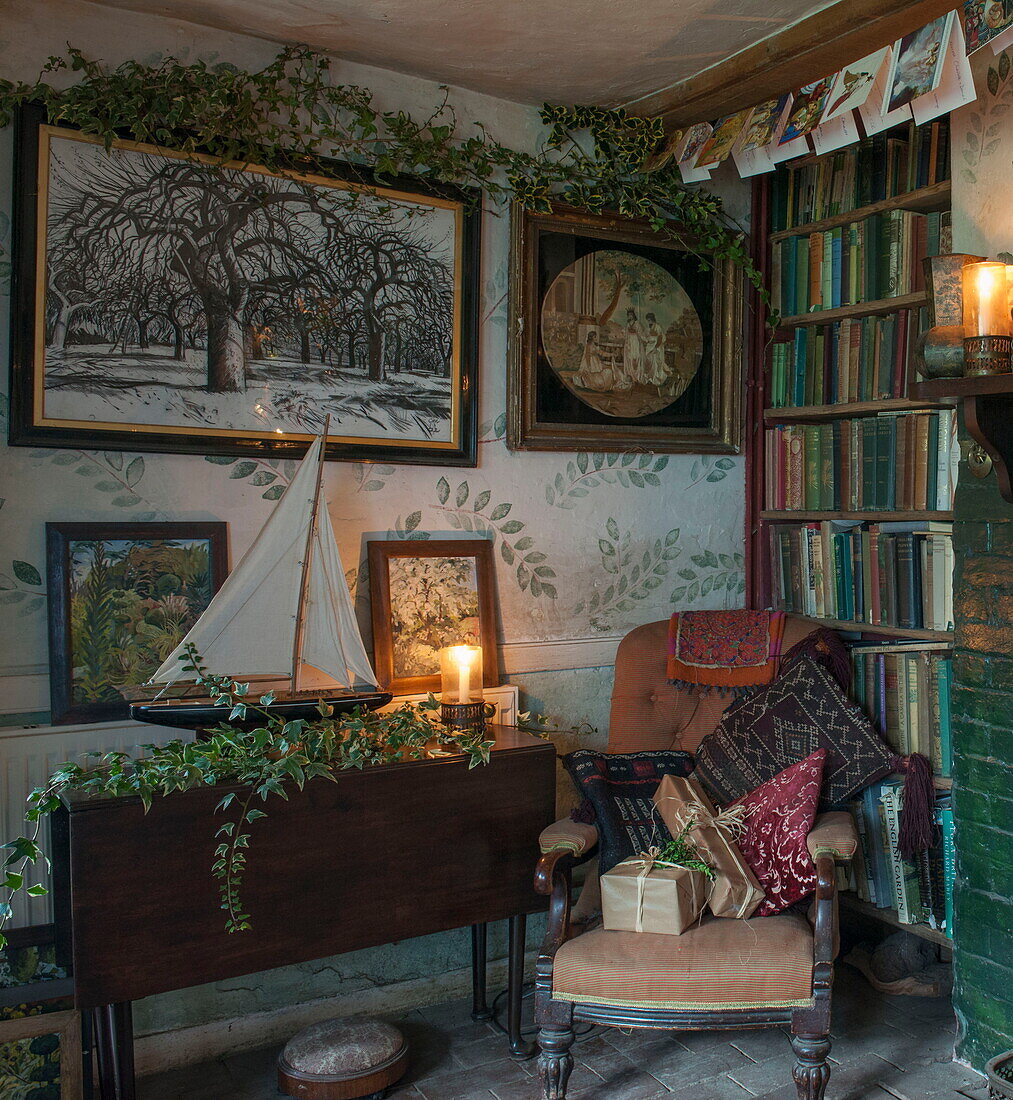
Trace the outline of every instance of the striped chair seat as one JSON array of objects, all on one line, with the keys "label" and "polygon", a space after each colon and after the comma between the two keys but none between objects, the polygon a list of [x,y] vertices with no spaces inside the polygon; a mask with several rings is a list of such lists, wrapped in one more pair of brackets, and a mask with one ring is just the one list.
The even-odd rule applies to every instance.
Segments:
[{"label": "striped chair seat", "polygon": [[701,1010],[808,1007],[812,1002],[813,941],[810,924],[800,915],[790,913],[745,921],[708,917],[680,936],[594,929],[564,943],[556,953],[553,970],[553,999],[618,1007]]}]

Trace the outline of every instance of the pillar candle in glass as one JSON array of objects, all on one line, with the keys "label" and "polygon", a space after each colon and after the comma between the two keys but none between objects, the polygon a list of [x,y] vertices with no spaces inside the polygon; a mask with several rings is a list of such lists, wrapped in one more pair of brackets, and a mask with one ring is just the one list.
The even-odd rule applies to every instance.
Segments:
[{"label": "pillar candle in glass", "polygon": [[964,373],[968,376],[992,375],[1010,372],[1013,347],[1009,302],[1007,294],[1006,265],[995,260],[965,265],[963,273]]},{"label": "pillar candle in glass", "polygon": [[966,337],[1002,336],[1010,334],[1010,316],[1006,280],[1006,264],[996,261],[986,261],[966,265],[963,269],[963,321]]},{"label": "pillar candle in glass", "polygon": [[483,697],[483,667],[481,647],[476,645],[457,645],[440,649],[442,702],[454,704],[467,704],[481,701]]}]

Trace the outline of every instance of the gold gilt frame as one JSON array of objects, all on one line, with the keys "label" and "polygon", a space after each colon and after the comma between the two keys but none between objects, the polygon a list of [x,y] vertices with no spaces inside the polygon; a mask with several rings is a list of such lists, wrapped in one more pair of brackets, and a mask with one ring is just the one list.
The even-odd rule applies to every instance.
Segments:
[{"label": "gold gilt frame", "polygon": [[706,425],[678,423],[679,398],[670,405],[672,423],[601,423],[602,418],[589,417],[585,423],[539,416],[537,402],[538,385],[551,370],[541,345],[539,274],[544,239],[550,235],[568,235],[602,242],[603,248],[626,244],[690,253],[686,245],[653,230],[647,223],[612,215],[595,215],[559,204],[551,214],[536,214],[515,204],[511,220],[507,444],[513,450],[575,451],[580,450],[732,454],[741,453],[742,435],[743,281],[741,272],[728,260],[717,260],[712,264],[709,413]]}]

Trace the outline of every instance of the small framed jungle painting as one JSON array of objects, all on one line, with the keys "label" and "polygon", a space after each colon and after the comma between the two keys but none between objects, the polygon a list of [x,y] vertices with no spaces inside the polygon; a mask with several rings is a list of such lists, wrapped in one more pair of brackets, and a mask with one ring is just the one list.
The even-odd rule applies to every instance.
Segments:
[{"label": "small framed jungle painting", "polygon": [[515,205],[512,216],[507,442],[512,449],[738,453],[741,435],[742,282],[732,263],[713,259],[700,266],[706,250],[694,250],[640,222],[557,206],[552,214],[536,214]]},{"label": "small framed jungle painting", "polygon": [[249,164],[222,165],[199,155],[125,141],[104,144],[70,127],[46,125],[41,110],[29,106],[16,119],[15,248],[10,443],[20,445],[222,454],[271,453],[296,457],[331,416],[327,458],[468,466],[475,465],[480,204],[476,193],[404,176],[378,180],[364,168],[331,161],[326,175],[276,171]]},{"label": "small framed jungle painting", "polygon": [[396,695],[440,690],[440,649],[449,645],[472,644],[482,645],[484,686],[498,685],[497,638],[498,634],[491,541],[483,539],[454,540],[380,540],[367,543],[373,634],[374,668],[382,686]]},{"label": "small framed jungle painting", "polygon": [[127,717],[129,701],[146,695],[143,685],[203,613],[228,574],[227,526],[224,522],[162,523],[50,523],[46,525],[49,614],[51,720],[54,724],[111,720]]}]

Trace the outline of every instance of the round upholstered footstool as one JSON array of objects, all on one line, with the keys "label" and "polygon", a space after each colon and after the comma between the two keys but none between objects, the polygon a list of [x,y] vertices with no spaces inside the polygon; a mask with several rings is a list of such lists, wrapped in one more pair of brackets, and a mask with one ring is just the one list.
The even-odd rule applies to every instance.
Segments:
[{"label": "round upholstered footstool", "polygon": [[364,1017],[352,1017],[323,1021],[303,1029],[288,1042],[278,1059],[278,1086],[284,1094],[309,1100],[358,1100],[369,1097],[379,1100],[387,1088],[397,1082],[406,1071],[408,1052],[404,1036],[393,1026]]}]

